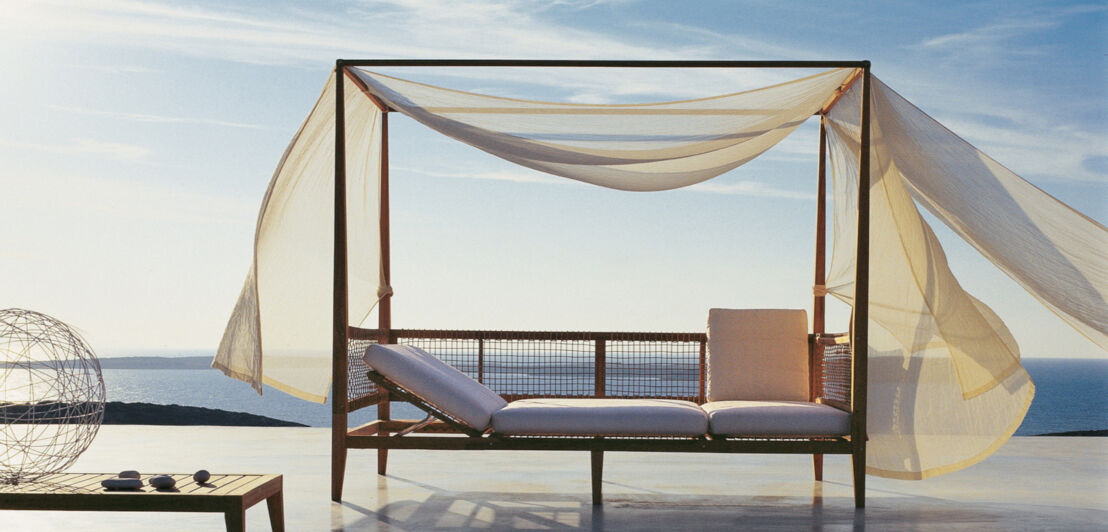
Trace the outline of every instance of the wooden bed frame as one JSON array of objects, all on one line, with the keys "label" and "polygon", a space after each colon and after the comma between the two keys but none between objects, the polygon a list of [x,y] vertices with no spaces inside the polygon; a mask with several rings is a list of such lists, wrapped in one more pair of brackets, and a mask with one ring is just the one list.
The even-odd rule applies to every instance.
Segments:
[{"label": "wooden bed frame", "polygon": [[[336,60],[336,80],[335,157],[333,365],[331,499],[341,501],[348,448],[378,449],[378,474],[386,474],[388,449],[523,450],[586,450],[591,452],[593,502],[599,504],[604,451],[812,454],[815,480],[822,480],[822,454],[851,454],[855,505],[865,506],[866,419],[868,328],[869,229],[870,61],[572,61],[550,60],[341,60]],[[851,413],[850,435],[839,438],[678,438],[508,437],[477,433],[365,367],[360,358],[369,342],[417,344],[439,357],[461,356],[475,359],[464,370],[479,381],[485,380],[486,346],[513,342],[554,354],[536,360],[580,363],[580,353],[568,355],[554,346],[568,342],[579,352],[583,344],[591,344],[591,385],[583,388],[578,380],[566,389],[525,390],[512,383],[506,388],[489,385],[509,401],[529,397],[659,397],[705,402],[705,333],[638,333],[518,331],[453,331],[392,329],[390,289],[378,304],[378,329],[348,327],[345,161],[344,77],[358,81],[345,71],[347,67],[549,67],[604,68],[856,68],[855,72],[821,108],[816,224],[815,296],[813,303],[813,332],[810,336],[810,398]],[[861,135],[854,309],[850,334],[824,334],[825,233],[826,229],[826,114],[855,82],[862,81]],[[697,390],[652,390],[644,386],[633,387],[629,394],[611,388],[617,381],[609,355],[612,346],[638,342],[699,344],[695,368],[699,375]],[[366,92],[382,112],[380,230],[382,273],[387,286],[390,280],[388,166],[388,107]],[[391,419],[390,403],[394,400],[409,402],[430,413],[424,421]],[[348,428],[348,412],[376,405],[379,419],[357,428]],[[422,344],[437,341],[465,342],[466,346],[440,350]],[[411,433],[463,433],[459,437],[419,436]]]}]

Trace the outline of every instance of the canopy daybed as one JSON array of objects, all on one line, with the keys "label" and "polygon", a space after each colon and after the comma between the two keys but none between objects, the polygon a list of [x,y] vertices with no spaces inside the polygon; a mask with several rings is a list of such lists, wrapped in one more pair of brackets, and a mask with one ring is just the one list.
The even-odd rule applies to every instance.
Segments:
[{"label": "canopy daybed", "polygon": [[[993,311],[960,288],[917,204],[925,207],[1062,318],[1102,347],[1108,345],[1108,230],[1058,202],[958,138],[875,79],[867,61],[631,61],[339,60],[328,84],[276,170],[258,217],[254,262],[212,365],[260,390],[263,383],[305,399],[323,401],[329,388],[333,396],[332,499],[341,500],[347,448],[378,448],[378,473],[385,473],[388,449],[552,449],[593,451],[594,501],[598,500],[602,451],[753,452],[814,454],[816,479],[821,479],[821,454],[839,453],[852,455],[856,505],[863,506],[865,473],[916,480],[970,466],[995,451],[1017,428],[1035,392],[1010,333]],[[815,286],[811,333],[792,334],[785,343],[804,346],[807,403],[834,407],[848,416],[844,430],[809,429],[793,434],[711,424],[713,383],[723,383],[728,354],[746,341],[717,343],[720,327],[706,333],[647,333],[408,330],[392,328],[389,260],[388,115],[398,111],[439,132],[526,167],[611,188],[648,191],[672,189],[710,179],[755,158],[813,115],[820,117]],[[823,72],[754,91],[659,104],[578,105],[497,98],[429,86],[371,72],[364,67],[812,68]],[[372,344],[405,344],[426,350],[408,353],[415,360],[446,362],[477,382],[462,387],[480,396],[485,385],[507,402],[531,398],[646,398],[687,401],[708,416],[704,430],[666,434],[571,429],[519,428],[541,415],[530,412],[504,422],[508,406],[492,402],[488,425],[449,412],[466,397],[430,398],[418,391],[420,378],[365,365]],[[824,334],[824,297],[829,294],[853,306],[851,334]],[[825,265],[825,160],[831,161],[834,233],[831,265]],[[423,421],[390,419],[390,400],[400,398],[426,409],[431,417]],[[348,412],[376,404],[379,420],[350,430]],[[377,329],[362,327],[373,306],[378,310]],[[412,432],[462,432],[464,436],[417,436]],[[551,373],[548,379],[523,378],[528,373]],[[523,372],[499,372],[507,362]],[[734,320],[722,329],[743,329]]]}]

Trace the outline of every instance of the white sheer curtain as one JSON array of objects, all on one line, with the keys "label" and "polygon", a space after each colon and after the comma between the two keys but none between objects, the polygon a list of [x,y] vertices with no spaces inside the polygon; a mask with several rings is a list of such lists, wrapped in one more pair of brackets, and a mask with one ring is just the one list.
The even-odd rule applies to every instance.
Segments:
[{"label": "white sheer curtain", "polygon": [[[889,89],[875,80],[871,151],[870,318],[867,472],[884,477],[919,479],[956,470],[985,458],[1011,436],[1020,424],[1035,392],[1032,383],[1019,363],[1019,349],[1003,322],[986,306],[964,291],[949,269],[943,249],[911,199],[906,176],[901,172],[900,159],[892,145],[897,141],[884,126],[896,110],[882,104]],[[832,158],[835,241],[828,283],[828,293],[852,305],[855,260],[856,206],[858,175],[860,88],[852,88],[830,113],[828,135]]]},{"label": "white sheer curtain", "polygon": [[[335,82],[333,73],[312,111],[290,143],[271,180],[259,214],[254,247],[254,261],[212,365],[232,377],[247,381],[260,393],[263,383],[306,400],[324,402],[331,383],[333,217],[334,213]],[[349,78],[344,79],[346,133],[347,205],[349,304],[350,325],[359,325],[376,303],[380,276],[378,221],[381,113]]]}]

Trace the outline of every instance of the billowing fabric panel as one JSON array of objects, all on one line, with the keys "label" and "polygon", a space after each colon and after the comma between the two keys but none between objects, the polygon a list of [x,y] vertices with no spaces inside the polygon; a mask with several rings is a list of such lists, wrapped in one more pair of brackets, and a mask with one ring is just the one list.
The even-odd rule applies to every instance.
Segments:
[{"label": "billowing fabric panel", "polygon": [[937,217],[1056,314],[1103,349],[1108,350],[1108,229],[1035,187],[951,132],[879,81],[875,80],[874,102],[883,111],[876,117],[886,138],[885,143],[914,200]]},{"label": "billowing fabric panel", "polygon": [[[888,114],[898,112],[883,104],[885,87],[875,82],[871,152],[869,354],[867,472],[893,478],[919,479],[956,470],[980,461],[998,448],[1018,428],[1035,392],[1032,382],[1019,363],[1019,349],[1006,327],[988,307],[965,292],[951,273],[942,247],[914,204],[896,152],[884,125]],[[834,182],[835,242],[827,292],[851,305],[853,301],[861,91],[860,83],[855,85],[830,113],[828,128]]]},{"label": "billowing fabric panel", "polygon": [[[304,399],[324,403],[330,386],[333,301],[333,250],[335,118],[335,80],[332,74],[314,108],[289,145],[272,178],[260,210],[255,238],[254,261],[212,365],[229,376],[249,382],[260,394],[263,383]],[[351,325],[359,325],[375,304],[381,281],[377,224],[379,203],[380,112],[352,81],[345,79],[348,258],[349,280],[349,313]]]}]

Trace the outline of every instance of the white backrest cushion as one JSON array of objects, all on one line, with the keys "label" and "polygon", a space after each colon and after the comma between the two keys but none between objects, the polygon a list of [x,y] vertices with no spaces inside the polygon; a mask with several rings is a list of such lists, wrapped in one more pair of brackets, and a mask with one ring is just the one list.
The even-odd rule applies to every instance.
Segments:
[{"label": "white backrest cushion", "polygon": [[492,414],[507,405],[506,401],[487,387],[419,348],[412,346],[392,344],[373,344],[366,351],[364,359],[368,366],[410,391],[444,412],[473,428],[482,431],[489,427]]},{"label": "white backrest cushion", "polygon": [[710,309],[708,321],[707,368],[707,401],[752,400],[809,401],[809,380],[807,319],[805,310],[781,309]]}]

